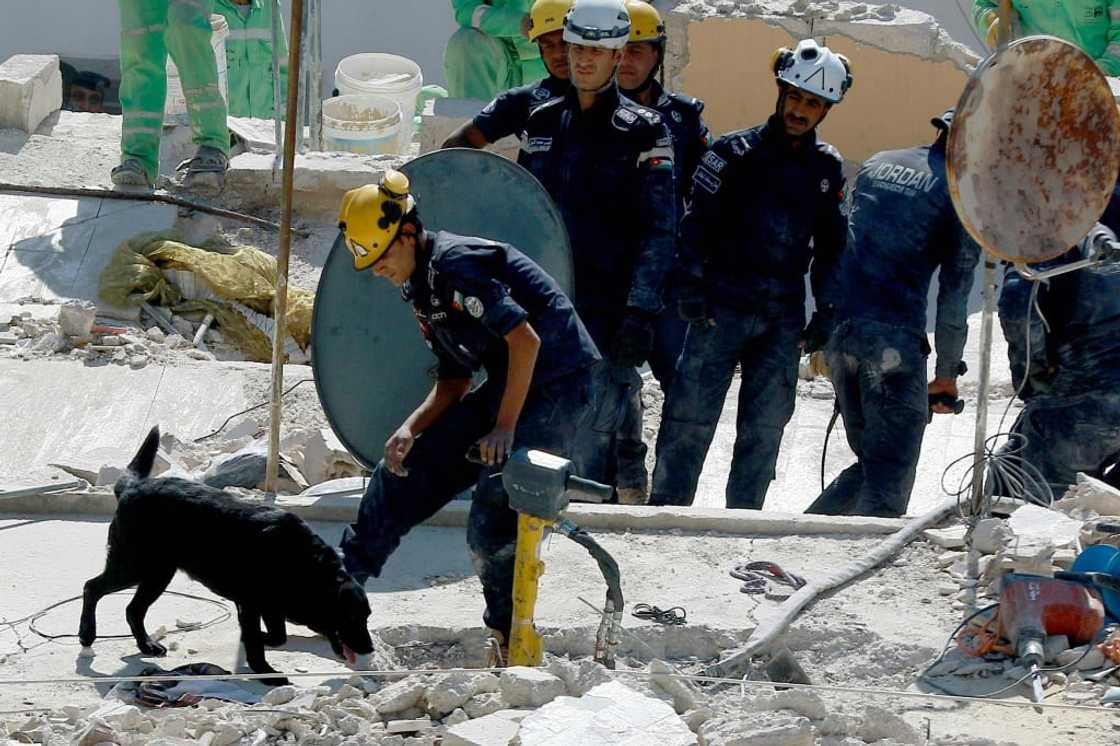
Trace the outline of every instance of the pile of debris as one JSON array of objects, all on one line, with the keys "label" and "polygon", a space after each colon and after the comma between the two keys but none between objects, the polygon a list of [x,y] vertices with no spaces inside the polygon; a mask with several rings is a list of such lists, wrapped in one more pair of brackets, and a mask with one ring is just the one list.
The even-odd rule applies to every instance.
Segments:
[{"label": "pile of debris", "polygon": [[234,746],[296,743],[317,746],[376,744],[383,746],[554,746],[558,744],[622,744],[655,743],[671,746],[736,746],[746,744],[863,746],[868,743],[917,744],[925,742],[900,716],[879,707],[830,708],[814,693],[792,690],[707,697],[692,684],[673,676],[673,668],[658,660],[642,671],[613,674],[594,662],[550,657],[543,668],[512,667],[496,674],[470,671],[408,675],[384,686],[369,678],[352,677],[348,683],[304,688],[287,684],[241,702],[205,698],[193,705],[150,710],[122,696],[90,708],[63,707],[52,712],[0,723],[0,739],[54,745],[136,744]]},{"label": "pile of debris", "polygon": [[[253,419],[243,419],[221,433],[221,439],[182,440],[170,433],[164,433],[152,472],[153,476],[174,477],[198,481],[213,487],[227,489],[244,498],[257,499],[264,487],[268,446],[267,431]],[[315,494],[327,494],[338,479],[341,487],[349,487],[349,480],[361,477],[366,473],[329,428],[296,428],[282,434],[281,441],[279,482],[276,491],[281,494],[298,494],[312,489]],[[99,451],[89,451],[79,460],[72,459],[50,465],[87,482],[95,490],[110,490],[123,472],[124,463],[105,463]]]},{"label": "pile of debris", "polygon": [[[939,563],[949,580],[938,587],[941,596],[954,596],[953,608],[963,612],[975,608],[980,610],[998,603],[1009,577],[1053,578],[1055,574],[1072,570],[1084,572],[1078,558],[1095,546],[1120,547],[1120,492],[1102,481],[1079,473],[1077,484],[1049,509],[1033,505],[1017,506],[1007,518],[993,517],[977,521],[971,536],[973,557],[965,550],[966,530],[964,526],[926,531],[926,539],[949,550],[939,556]],[[1062,701],[1073,704],[1120,704],[1120,627],[1109,623],[1119,609],[1105,597],[1105,621],[1092,643],[1072,646],[1068,635],[1050,635],[1045,638],[1042,685],[1054,691],[1046,697],[1061,695]],[[1031,673],[1016,660],[1014,651],[1005,646],[986,654],[968,647],[969,626],[961,634],[967,643],[945,652],[927,672],[924,678],[938,688],[974,697],[1012,690],[1029,679]]]}]

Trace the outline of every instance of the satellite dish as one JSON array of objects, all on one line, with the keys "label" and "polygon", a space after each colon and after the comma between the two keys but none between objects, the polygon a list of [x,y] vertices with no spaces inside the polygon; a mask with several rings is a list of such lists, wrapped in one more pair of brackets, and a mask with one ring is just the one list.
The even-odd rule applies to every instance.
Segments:
[{"label": "satellite dish", "polygon": [[[424,342],[409,305],[403,302],[400,291],[369,271],[354,271],[352,257],[341,240],[336,240],[324,266],[316,293],[312,329],[313,369],[318,395],[330,426],[351,454],[368,469],[381,460],[385,441],[429,392],[434,380],[429,373],[437,360]],[[455,149],[431,152],[404,165],[401,169],[409,177],[424,227],[510,243],[542,266],[570,296],[573,286],[571,250],[563,220],[546,191],[530,173],[509,160],[486,151]]]},{"label": "satellite dish", "polygon": [[1104,213],[1120,171],[1120,114],[1107,80],[1093,60],[1076,46],[1055,37],[1032,35],[1001,48],[977,67],[961,95],[948,139],[947,168],[951,197],[962,222],[977,243],[990,253],[1013,263],[1035,263],[1058,257],[1083,238]]}]

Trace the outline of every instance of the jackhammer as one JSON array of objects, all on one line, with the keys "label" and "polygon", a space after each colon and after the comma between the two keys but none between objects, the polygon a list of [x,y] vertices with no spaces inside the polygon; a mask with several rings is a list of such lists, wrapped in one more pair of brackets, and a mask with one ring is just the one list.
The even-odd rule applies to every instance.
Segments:
[{"label": "jackhammer", "polygon": [[[509,647],[510,665],[536,666],[541,663],[543,652],[542,639],[535,626],[534,615],[540,578],[544,573],[545,564],[540,559],[540,546],[549,531],[558,532],[586,549],[598,564],[607,586],[605,606],[596,637],[594,660],[612,670],[615,666],[615,650],[619,642],[624,601],[617,562],[586,532],[561,515],[573,497],[588,502],[607,502],[613,493],[612,487],[577,476],[570,461],[543,451],[520,449],[510,455],[499,474],[493,474],[492,478],[500,477],[509,499],[510,508],[518,513],[513,600],[513,617]],[[484,465],[478,447],[474,445],[467,455],[468,460]]]}]

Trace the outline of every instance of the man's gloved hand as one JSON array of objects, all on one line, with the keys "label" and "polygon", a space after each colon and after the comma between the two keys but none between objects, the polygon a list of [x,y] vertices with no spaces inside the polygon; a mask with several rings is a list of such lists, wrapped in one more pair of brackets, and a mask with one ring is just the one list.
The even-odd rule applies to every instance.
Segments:
[{"label": "man's gloved hand", "polygon": [[835,315],[831,306],[818,309],[813,314],[808,324],[800,335],[802,351],[806,354],[811,354],[824,348],[833,331]]},{"label": "man's gloved hand", "polygon": [[654,336],[653,316],[643,311],[633,308],[628,308],[622,322],[611,343],[610,358],[612,363],[620,367],[638,367],[646,361],[653,346]]},{"label": "man's gloved hand", "polygon": [[681,282],[679,289],[677,309],[680,318],[696,326],[715,326],[711,310],[707,301],[702,284],[695,280],[688,279]]}]

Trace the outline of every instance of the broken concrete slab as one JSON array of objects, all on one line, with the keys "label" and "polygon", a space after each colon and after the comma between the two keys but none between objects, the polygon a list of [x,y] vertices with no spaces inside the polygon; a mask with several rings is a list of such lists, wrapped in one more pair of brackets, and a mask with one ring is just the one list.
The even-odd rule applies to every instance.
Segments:
[{"label": "broken concrete slab", "polygon": [[1077,473],[1077,483],[1066,492],[1062,499],[1054,503],[1054,508],[1068,514],[1075,510],[1089,511],[1100,516],[1120,516],[1120,491],[1105,482],[1082,473]]},{"label": "broken concrete slab", "polygon": [[58,55],[39,55],[17,54],[7,59],[0,67],[0,128],[15,128],[33,134],[47,116],[61,108],[62,102],[62,81]]},{"label": "broken concrete slab", "polygon": [[518,736],[521,721],[529,714],[526,710],[502,710],[450,727],[444,737],[443,746],[509,746]]},{"label": "broken concrete slab", "polygon": [[539,707],[566,693],[566,686],[563,680],[556,676],[543,670],[522,666],[513,666],[502,671],[500,678],[500,690],[504,701],[511,707]]},{"label": "broken concrete slab", "polygon": [[87,300],[72,300],[64,303],[58,308],[57,316],[60,329],[63,334],[69,337],[80,339],[88,339],[91,335],[91,329],[97,316],[97,305]]},{"label": "broken concrete slab", "polygon": [[1021,551],[1028,546],[1051,546],[1058,548],[1071,546],[1077,541],[1083,522],[1072,519],[1064,513],[1034,505],[1025,505],[1012,513],[1006,524],[1013,532],[1016,539],[1016,550]]},{"label": "broken concrete slab", "polygon": [[667,703],[641,694],[619,682],[609,682],[595,687],[581,698],[560,697],[532,713],[522,721],[518,739],[521,746],[584,746],[588,744],[637,746],[654,743],[670,746],[691,746],[698,743],[697,737]]},{"label": "broken concrete slab", "polygon": [[707,720],[700,728],[700,743],[704,746],[811,746],[815,743],[814,730],[808,718],[801,716],[777,712],[761,712],[745,717],[718,717]]}]

